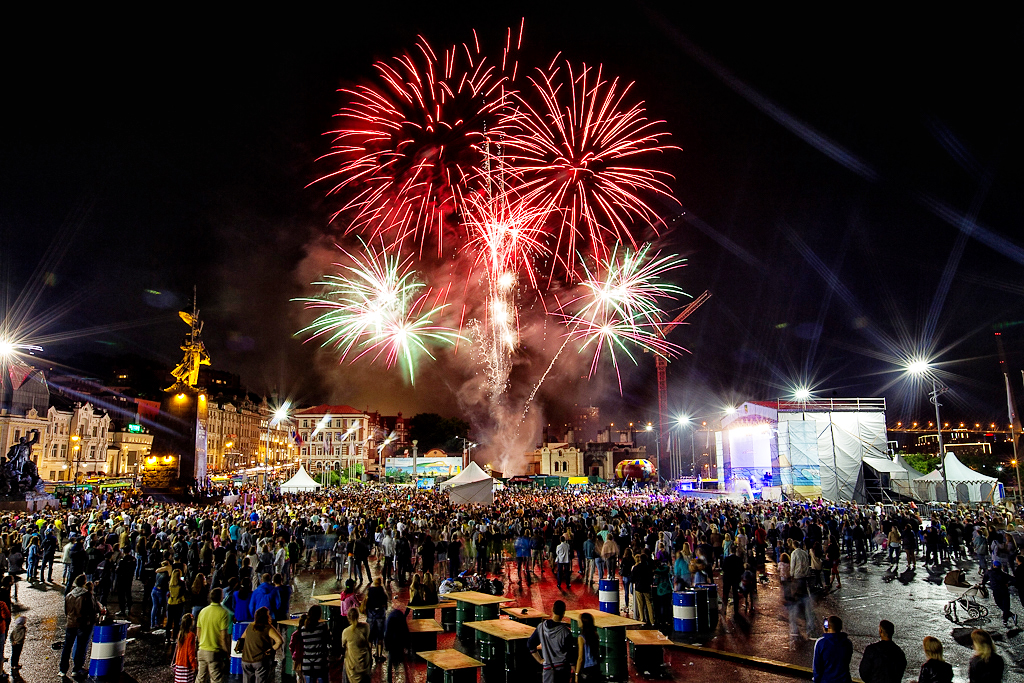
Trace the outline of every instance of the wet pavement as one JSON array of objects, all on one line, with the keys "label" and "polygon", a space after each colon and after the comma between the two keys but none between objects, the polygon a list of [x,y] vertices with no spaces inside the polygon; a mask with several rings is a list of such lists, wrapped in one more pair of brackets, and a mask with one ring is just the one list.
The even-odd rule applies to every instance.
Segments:
[{"label": "wet pavement", "polygon": [[[877,621],[885,617],[896,624],[895,640],[905,651],[909,662],[905,680],[915,679],[923,658],[920,641],[929,634],[943,641],[946,660],[953,664],[957,682],[966,681],[967,662],[971,655],[970,629],[983,627],[994,634],[998,651],[1008,662],[1007,680],[1024,680],[1024,637],[1018,629],[1005,630],[991,597],[980,601],[991,611],[988,617],[958,625],[945,618],[942,608],[951,597],[941,582],[948,566],[931,572],[920,562],[916,572],[890,575],[880,553],[859,568],[846,561],[841,568],[842,588],[814,601],[815,623],[820,633],[820,619],[833,613],[842,617],[855,649],[853,667],[854,677],[865,646],[877,639]],[[768,565],[771,583],[761,586],[754,610],[734,616],[731,608],[723,613],[715,632],[695,641],[709,647],[807,666],[811,664],[813,641],[790,642],[788,617],[783,606],[772,563]],[[27,616],[28,635],[22,658],[23,669],[12,680],[36,681],[57,680],[59,654],[50,647],[63,638],[63,588],[58,584],[31,584],[22,580],[13,616]],[[672,680],[715,680],[727,675],[733,682],[802,680],[801,674],[787,675],[723,661],[669,648],[665,656]],[[585,586],[574,572],[570,591],[557,590],[549,570],[530,586],[518,587],[511,563],[505,574],[506,594],[515,604],[548,610],[555,599],[564,599],[568,609],[597,608],[597,586]],[[144,633],[136,626],[130,630],[122,682],[171,682],[171,649],[160,636]],[[335,592],[340,589],[331,571],[301,571],[294,581],[293,614],[309,607],[311,595]],[[394,677],[397,683],[425,681],[425,664],[410,663]],[[132,621],[138,625],[142,600],[141,589],[137,583]],[[454,634],[440,634],[438,648],[456,647]],[[374,683],[386,679],[379,664],[374,671]],[[1024,609],[1014,594],[1014,608],[1024,619]],[[408,589],[393,586],[401,599],[407,599]],[[643,677],[630,668],[630,679],[642,681]],[[341,680],[340,666],[335,668],[331,680]],[[964,563],[962,567],[976,574],[975,563]]]}]

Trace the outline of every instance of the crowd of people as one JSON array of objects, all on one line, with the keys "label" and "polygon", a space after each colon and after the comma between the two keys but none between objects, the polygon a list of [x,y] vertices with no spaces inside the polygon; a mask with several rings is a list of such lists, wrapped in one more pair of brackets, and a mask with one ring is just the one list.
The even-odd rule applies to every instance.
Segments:
[{"label": "crowd of people", "polygon": [[345,667],[354,683],[381,660],[393,663],[388,632],[401,627],[390,608],[397,587],[409,587],[410,603],[430,604],[465,572],[523,584],[550,572],[560,590],[571,591],[573,574],[586,585],[609,579],[622,583],[627,611],[639,621],[671,630],[671,593],[686,587],[717,581],[721,587],[722,612],[756,611],[759,585],[780,581],[794,642],[819,635],[813,606],[818,595],[842,588],[840,565],[867,563],[869,552],[885,558],[886,571],[895,576],[901,563],[913,570],[922,551],[922,563],[942,567],[973,559],[1008,624],[1015,619],[1009,604],[1012,585],[1024,600],[1024,554],[1017,551],[1023,540],[1006,514],[993,509],[942,508],[923,515],[912,506],[886,507],[681,498],[659,491],[624,492],[613,488],[559,489],[508,488],[496,494],[493,505],[455,506],[443,493],[369,483],[309,494],[283,495],[246,490],[236,506],[166,503],[125,495],[96,496],[67,508],[30,515],[7,514],[2,523],[0,603],[7,602],[7,622],[0,606],[0,632],[7,633],[20,581],[55,583],[55,564],[67,596],[68,625],[61,661],[62,675],[82,669],[92,625],[106,615],[130,618],[172,646],[176,680],[224,680],[232,622],[251,622],[242,658],[254,680],[265,680],[263,667],[285,643],[274,624],[292,615],[292,579],[297,572],[333,569],[351,630],[325,635],[313,608],[305,614],[299,643],[287,643],[313,681],[322,674],[335,637],[345,644]]}]

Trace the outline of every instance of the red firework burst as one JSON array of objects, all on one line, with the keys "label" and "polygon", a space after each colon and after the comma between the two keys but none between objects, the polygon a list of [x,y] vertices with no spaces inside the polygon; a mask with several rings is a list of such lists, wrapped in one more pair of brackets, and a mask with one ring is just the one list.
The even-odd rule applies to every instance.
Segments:
[{"label": "red firework burst", "polygon": [[[631,229],[635,221],[653,225],[659,218],[647,199],[657,194],[674,201],[667,184],[672,175],[644,166],[643,158],[674,148],[660,142],[669,134],[659,128],[663,122],[648,120],[643,102],[629,104],[627,100],[632,85],[602,78],[602,67],[582,67],[576,72],[568,62],[562,67],[553,67],[530,78],[531,91],[517,95],[511,113],[506,113],[505,130],[514,131],[503,141],[508,164],[515,169],[519,180],[517,190],[530,205],[545,207],[549,212],[549,229],[558,236],[552,252],[568,272],[575,272],[577,251],[588,245],[597,259],[607,257],[609,243],[628,242],[637,247]],[[539,105],[530,104],[535,96]]]},{"label": "red firework burst", "polygon": [[440,255],[450,236],[466,236],[457,219],[465,207],[465,195],[481,187],[487,158],[487,133],[499,125],[506,97],[507,72],[514,76],[516,65],[507,58],[513,44],[510,30],[501,65],[490,65],[480,52],[479,44],[455,46],[438,55],[421,36],[414,52],[375,64],[379,82],[342,90],[350,100],[336,115],[340,125],[328,134],[334,135],[332,151],[324,156],[337,162],[337,169],[319,179],[334,183],[329,193],[343,195],[345,202],[331,220],[342,216],[349,221],[345,231],[368,231],[400,247],[410,241],[423,250],[429,245]]}]

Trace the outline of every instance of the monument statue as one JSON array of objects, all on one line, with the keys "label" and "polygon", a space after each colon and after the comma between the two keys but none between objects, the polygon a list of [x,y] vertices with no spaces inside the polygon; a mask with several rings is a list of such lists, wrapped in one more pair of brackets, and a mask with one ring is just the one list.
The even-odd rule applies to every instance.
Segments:
[{"label": "monument statue", "polygon": [[37,467],[30,457],[32,447],[39,442],[40,436],[39,430],[32,430],[28,433],[33,435],[30,439],[28,434],[21,437],[17,443],[11,446],[0,469],[0,495],[20,495],[33,491],[43,494],[43,483],[38,474]]},{"label": "monument statue", "polygon": [[181,387],[195,388],[198,384],[200,367],[204,365],[210,365],[210,358],[200,337],[203,328],[203,324],[199,317],[199,313],[194,295],[194,305],[192,314],[183,311],[179,312],[179,317],[191,328],[180,348],[185,352],[184,359],[170,372],[177,382],[166,391],[174,391]]}]

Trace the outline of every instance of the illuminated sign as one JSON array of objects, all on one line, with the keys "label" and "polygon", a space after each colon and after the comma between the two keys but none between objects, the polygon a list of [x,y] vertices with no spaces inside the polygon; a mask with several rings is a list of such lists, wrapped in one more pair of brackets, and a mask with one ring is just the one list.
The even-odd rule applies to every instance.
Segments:
[{"label": "illuminated sign", "polygon": [[127,431],[130,433],[142,433],[143,430],[141,424],[131,423],[127,425]]}]

